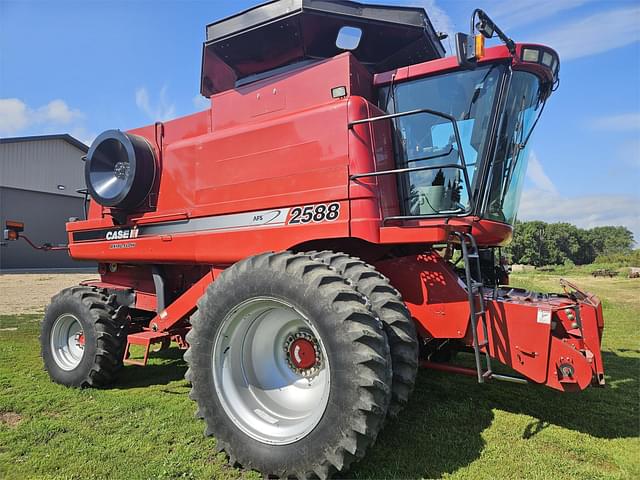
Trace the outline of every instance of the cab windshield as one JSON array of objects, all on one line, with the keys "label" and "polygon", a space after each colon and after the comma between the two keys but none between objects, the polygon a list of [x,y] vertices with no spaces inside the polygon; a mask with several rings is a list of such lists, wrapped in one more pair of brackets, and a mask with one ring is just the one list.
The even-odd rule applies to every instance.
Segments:
[{"label": "cab windshield", "polygon": [[[542,108],[541,82],[537,76],[523,71],[511,71],[502,62],[468,70],[458,71],[406,82],[382,89],[380,97],[381,107],[388,113],[407,114],[394,119],[394,139],[397,169],[411,169],[398,177],[404,216],[423,216],[479,214],[485,218],[511,224],[515,221],[528,159],[528,139]],[[503,80],[508,74],[509,88],[499,106],[497,97]],[[446,115],[423,112],[424,108]],[[489,132],[495,132],[496,137],[490,141]],[[455,127],[460,135],[456,138]]]},{"label": "cab windshield", "polygon": [[402,198],[403,214],[411,216],[470,213],[472,206],[473,196],[469,190],[473,190],[475,177],[485,150],[499,83],[505,69],[503,64],[494,64],[471,71],[461,71],[415,80],[381,90],[382,108],[390,113],[427,109],[444,113],[454,118],[459,134],[460,146],[456,140],[453,122],[430,113],[419,113],[395,118],[395,143],[397,168],[415,168],[415,170],[399,177],[400,194]]}]

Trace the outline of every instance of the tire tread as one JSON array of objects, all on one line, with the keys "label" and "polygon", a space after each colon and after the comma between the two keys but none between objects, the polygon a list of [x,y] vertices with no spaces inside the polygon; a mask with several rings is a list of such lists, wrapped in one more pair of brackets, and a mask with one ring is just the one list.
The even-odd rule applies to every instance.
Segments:
[{"label": "tire tread", "polygon": [[392,368],[392,394],[388,413],[390,417],[395,418],[405,406],[414,388],[418,365],[418,342],[417,333],[414,322],[399,292],[391,284],[388,278],[379,272],[372,266],[358,258],[343,253],[328,251],[308,252],[309,257],[320,260],[340,274],[352,283],[357,291],[361,293],[369,300],[373,311],[383,323],[388,340],[390,349]]},{"label": "tire tread", "polygon": [[[96,332],[96,352],[90,368],[86,374],[72,385],[83,388],[88,387],[103,387],[113,382],[122,366],[127,333],[126,328],[128,311],[127,307],[117,305],[115,301],[115,295],[108,295],[106,290],[96,287],[79,285],[65,289],[53,296],[47,310],[58,302],[67,301],[75,302],[88,309],[88,321],[93,322]],[[42,353],[45,367],[51,377],[51,371],[53,359],[47,358]],[[41,334],[41,344],[48,340]]]},{"label": "tire tread", "polygon": [[[273,269],[297,276],[308,285],[318,290],[322,297],[331,301],[334,311],[348,332],[352,332],[353,351],[358,360],[354,368],[352,381],[357,382],[360,398],[355,408],[360,414],[350,420],[350,427],[340,438],[339,444],[329,448],[323,458],[309,459],[307,464],[288,471],[277,469],[261,473],[267,478],[326,478],[349,467],[352,463],[363,456],[366,450],[375,440],[385,418],[390,398],[391,367],[388,360],[389,348],[381,325],[368,308],[366,299],[346,282],[341,276],[321,262],[301,253],[279,252],[259,255],[243,260],[221,273],[218,282],[224,277],[233,277],[234,273],[254,269]],[[198,303],[198,310],[191,318],[192,330],[186,335],[190,347],[184,357],[189,366],[185,378],[193,384],[189,397],[198,403],[197,416],[206,419],[205,435],[210,436],[216,435],[217,450],[226,452],[231,463],[237,462],[249,469],[258,469],[254,460],[247,455],[241,445],[232,445],[223,438],[224,430],[217,428],[217,418],[222,413],[210,411],[206,399],[207,391],[200,391],[194,369],[193,346],[199,339],[203,316],[198,312],[205,311],[210,296],[214,295],[211,284]]]}]

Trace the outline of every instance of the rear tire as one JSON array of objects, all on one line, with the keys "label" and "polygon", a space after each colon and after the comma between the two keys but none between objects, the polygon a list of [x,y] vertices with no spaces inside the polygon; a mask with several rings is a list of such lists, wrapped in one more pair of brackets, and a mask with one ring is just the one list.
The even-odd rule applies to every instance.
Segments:
[{"label": "rear tire", "polygon": [[389,344],[392,366],[392,395],[388,413],[390,417],[396,418],[406,404],[414,389],[418,366],[419,345],[415,324],[399,292],[390,284],[389,280],[372,266],[359,259],[343,253],[327,251],[309,253],[312,258],[322,261],[352,283],[355,289],[370,300],[373,313],[382,321]]},{"label": "rear tire", "polygon": [[[208,288],[198,305],[187,340],[190,346],[184,357],[190,366],[185,377],[192,383],[191,397],[199,406],[196,415],[206,421],[205,434],[216,438],[218,451],[226,451],[232,464],[237,463],[271,477],[326,478],[349,467],[356,460],[364,456],[367,447],[373,443],[383,423],[389,403],[391,369],[388,358],[389,350],[381,324],[366,307],[366,299],[324,264],[306,256],[285,252],[250,257],[225,270]],[[290,326],[316,346],[316,362],[292,364]],[[234,377],[234,369],[242,373]],[[326,390],[315,385],[327,385]]]},{"label": "rear tire", "polygon": [[66,289],[55,295],[47,308],[41,327],[41,352],[45,369],[53,381],[63,385],[75,387],[100,387],[112,383],[121,367],[126,339],[126,321],[128,309],[115,303],[115,296],[108,296],[97,287],[77,286]]}]

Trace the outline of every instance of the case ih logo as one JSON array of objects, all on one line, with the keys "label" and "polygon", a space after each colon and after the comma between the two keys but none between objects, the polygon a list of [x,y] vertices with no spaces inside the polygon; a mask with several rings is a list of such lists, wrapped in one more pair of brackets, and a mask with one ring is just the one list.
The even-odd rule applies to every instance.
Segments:
[{"label": "case ih logo", "polygon": [[109,231],[106,235],[106,240],[120,240],[133,239],[138,237],[138,227],[134,227],[129,229]]}]

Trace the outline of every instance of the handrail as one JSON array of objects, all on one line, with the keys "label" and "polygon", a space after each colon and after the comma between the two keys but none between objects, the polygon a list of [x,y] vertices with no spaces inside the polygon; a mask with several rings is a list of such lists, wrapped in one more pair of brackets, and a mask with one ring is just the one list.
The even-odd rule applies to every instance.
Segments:
[{"label": "handrail", "polygon": [[383,115],[381,116],[357,120],[348,123],[348,127],[351,129],[356,125],[373,122],[407,116],[424,113],[429,114],[443,118],[448,120],[455,125],[453,126],[457,131],[456,118],[446,113],[424,108],[426,109],[416,109],[404,112]]},{"label": "handrail", "polygon": [[[391,119],[418,114],[429,114],[443,118],[447,120],[452,124],[457,145],[458,145],[458,152],[463,166],[466,171],[466,164],[458,127],[456,118],[448,114],[430,109],[417,109],[409,111],[384,115],[365,119],[357,120],[348,123],[348,128],[351,129],[356,125]],[[468,178],[466,178],[467,182],[468,184]]]},{"label": "handrail", "polygon": [[[458,154],[460,159],[460,164],[450,164],[431,166],[413,167],[351,175],[349,180],[356,180],[360,178],[371,177],[375,177],[393,174],[402,174],[417,171],[422,171],[440,169],[454,168],[462,170],[466,189],[469,196],[471,191],[471,185],[469,179],[461,140],[456,118],[448,114],[430,109],[423,108],[413,110],[357,120],[348,123],[348,128],[352,130],[354,126],[418,114],[428,114],[443,118],[447,120],[452,124],[457,147]],[[385,217],[382,221],[383,226],[389,220],[416,220],[422,218],[431,218],[445,212],[439,212],[435,214],[415,216],[416,215]],[[470,206],[463,211],[458,215],[463,216],[471,212]],[[424,159],[425,161],[440,157],[439,156],[429,157]]]},{"label": "handrail", "polygon": [[[463,170],[463,166],[456,164],[445,164],[445,165],[414,167],[408,168],[366,173],[362,174],[355,174],[350,176],[350,180],[356,180],[360,178],[375,177],[386,175],[408,173],[414,171],[419,171],[454,168]],[[383,218],[382,223],[383,226],[390,221],[414,220],[427,219],[449,213],[450,215],[465,216],[471,213],[470,207],[469,207],[457,213],[450,210],[444,210],[433,214],[417,215],[395,216],[387,217]]]},{"label": "handrail", "polygon": [[421,220],[432,219],[437,216],[446,216],[444,225],[449,225],[448,222],[452,216],[461,217],[468,215],[470,212],[468,209],[463,212],[458,213],[452,212],[442,211],[437,214],[423,215],[403,215],[384,217],[382,221],[382,226],[385,226],[386,223],[396,221],[417,221]]},{"label": "handrail", "polygon": [[462,169],[464,168],[460,165],[456,164],[445,164],[443,165],[431,166],[411,167],[400,169],[387,170],[383,171],[371,172],[360,174],[355,174],[350,176],[350,180],[355,180],[359,178],[372,177],[382,176],[392,174],[408,173],[416,171],[422,171],[440,169],[447,169],[451,168]]}]

